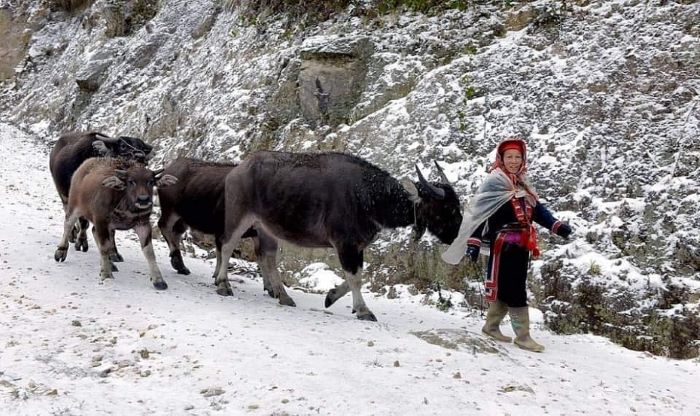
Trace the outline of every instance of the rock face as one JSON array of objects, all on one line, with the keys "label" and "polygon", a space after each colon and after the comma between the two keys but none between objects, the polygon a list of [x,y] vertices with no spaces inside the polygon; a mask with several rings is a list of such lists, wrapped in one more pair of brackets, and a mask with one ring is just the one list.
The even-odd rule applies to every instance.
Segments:
[{"label": "rock face", "polygon": [[325,125],[336,126],[342,123],[347,123],[352,110],[358,103],[364,87],[367,70],[367,61],[372,54],[373,47],[368,37],[345,37],[333,40],[322,38],[317,45],[313,40],[302,45],[300,52],[301,64],[298,78],[298,94],[302,116],[314,126],[319,125]]},{"label": "rock face", "polygon": [[31,32],[25,32],[26,25],[22,18],[14,16],[10,10],[6,9],[0,8],[0,39],[3,39],[3,47],[0,47],[0,81],[11,79],[15,76],[15,67],[21,63],[25,56],[31,36]]},{"label": "rock face", "polygon": [[[372,2],[342,10],[323,21],[309,21],[283,13],[259,13],[254,19],[218,2],[175,0],[165,2],[97,0],[47,3],[40,0],[0,4],[0,74],[2,117],[50,138],[67,129],[99,129],[108,133],[141,136],[156,145],[161,161],[183,154],[217,160],[236,160],[257,149],[304,151],[337,150],[358,154],[399,177],[412,176],[416,161],[430,167],[433,159],[440,161],[465,202],[485,176],[496,142],[516,134],[529,141],[530,176],[544,202],[575,228],[574,240],[565,243],[542,232],[543,257],[532,262],[532,304],[543,308],[549,327],[562,332],[595,331],[631,347],[675,357],[698,356],[700,283],[700,182],[700,65],[700,10],[694,2],[669,2],[650,8],[643,1],[589,1],[475,5],[466,10],[444,10],[428,15],[408,11],[383,14],[371,10]],[[383,289],[384,284],[411,283],[426,291],[435,281],[479,299],[478,292],[464,286],[463,277],[474,280],[481,271],[465,266],[452,268],[439,261],[440,247],[427,237],[415,245],[406,230],[383,234],[367,255],[374,288]],[[297,270],[309,263],[300,249],[283,249],[289,256],[282,264]]]}]

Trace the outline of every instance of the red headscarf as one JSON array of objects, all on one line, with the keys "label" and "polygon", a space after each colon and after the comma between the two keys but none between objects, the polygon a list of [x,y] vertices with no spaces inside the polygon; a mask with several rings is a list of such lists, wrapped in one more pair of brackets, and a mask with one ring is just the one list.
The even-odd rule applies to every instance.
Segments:
[{"label": "red headscarf", "polygon": [[490,171],[499,168],[507,173],[503,160],[503,156],[506,150],[514,149],[520,151],[523,160],[522,165],[518,172],[514,174],[519,177],[525,173],[527,169],[526,144],[522,139],[513,137],[503,140],[497,147],[496,157],[494,162],[491,167]]}]

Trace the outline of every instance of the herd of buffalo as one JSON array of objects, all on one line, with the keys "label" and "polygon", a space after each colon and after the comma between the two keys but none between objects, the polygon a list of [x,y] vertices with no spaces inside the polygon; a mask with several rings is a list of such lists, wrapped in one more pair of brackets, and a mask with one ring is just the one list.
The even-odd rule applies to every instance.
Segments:
[{"label": "herd of buffalo", "polygon": [[294,301],[286,292],[276,266],[279,239],[304,247],[331,247],[335,249],[345,274],[343,283],[330,291],[325,300],[326,308],[352,290],[354,312],[359,319],[376,321],[376,317],[365,304],[361,294],[363,251],[375,238],[380,229],[413,226],[417,239],[428,230],[446,245],[455,239],[462,219],[459,198],[436,162],[442,181],[429,183],[417,168],[418,182],[398,181],[385,171],[358,157],[340,153],[295,153],[262,151],[250,154],[238,164],[211,162],[179,157],[163,169],[151,170],[146,167],[154,149],[142,140],[134,137],[111,137],[95,132],[65,134],[60,137],[50,154],[50,170],[65,211],[64,232],[55,254],[56,261],[65,261],[70,241],[74,242],[76,250],[88,251],[86,232],[91,222],[93,235],[101,256],[100,278],[111,278],[117,262],[124,261],[115,244],[115,230],[135,229],[148,264],[151,281],[156,289],[166,289],[167,285],[157,265],[153,248],[150,218],[156,188],[162,213],[158,225],[170,249],[170,263],[179,274],[190,274],[179,248],[182,235],[189,228],[215,236],[217,261],[214,275],[217,294],[231,295],[232,291],[227,275],[229,259],[242,238],[252,237],[266,292],[284,305],[295,306]]}]

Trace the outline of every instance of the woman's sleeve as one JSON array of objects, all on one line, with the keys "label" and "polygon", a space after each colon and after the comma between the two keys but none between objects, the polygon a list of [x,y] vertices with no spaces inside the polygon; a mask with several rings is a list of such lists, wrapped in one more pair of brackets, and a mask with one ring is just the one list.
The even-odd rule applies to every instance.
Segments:
[{"label": "woman's sleeve", "polygon": [[562,224],[562,222],[555,218],[549,210],[541,203],[537,202],[536,206],[534,208],[534,213],[533,220],[538,224],[549,230],[553,234],[558,234],[559,228]]},{"label": "woman's sleeve", "polygon": [[471,245],[480,245],[482,240],[482,235],[484,227],[485,227],[486,221],[484,221],[478,226],[474,232],[473,232],[468,240],[468,244]]}]

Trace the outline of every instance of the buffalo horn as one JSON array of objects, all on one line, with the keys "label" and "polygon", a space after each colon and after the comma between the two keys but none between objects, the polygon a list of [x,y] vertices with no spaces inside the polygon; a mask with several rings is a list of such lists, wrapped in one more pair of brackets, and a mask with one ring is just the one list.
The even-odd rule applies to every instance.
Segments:
[{"label": "buffalo horn", "polygon": [[444,190],[430,183],[425,179],[417,165],[415,165],[418,177],[421,184],[427,188],[432,195],[439,199],[444,198],[445,194]]},{"label": "buffalo horn", "polygon": [[106,143],[111,144],[115,144],[121,139],[108,136],[101,133],[98,133],[99,139]]},{"label": "buffalo horn", "polygon": [[434,160],[434,164],[435,164],[437,168],[443,183],[447,184],[451,184],[450,183],[445,174],[443,170],[436,160]]},{"label": "buffalo horn", "polygon": [[164,171],[164,168],[161,168],[154,171],[153,172],[156,179],[160,178],[160,177]]}]

